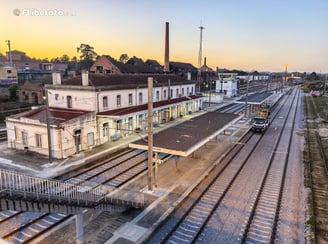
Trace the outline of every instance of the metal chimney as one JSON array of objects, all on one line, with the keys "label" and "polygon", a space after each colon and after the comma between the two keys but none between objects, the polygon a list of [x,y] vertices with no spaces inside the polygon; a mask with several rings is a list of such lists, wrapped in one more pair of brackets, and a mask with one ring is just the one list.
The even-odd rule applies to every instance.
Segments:
[{"label": "metal chimney", "polygon": [[169,72],[169,22],[166,22],[165,40],[165,53],[164,68],[164,72]]}]

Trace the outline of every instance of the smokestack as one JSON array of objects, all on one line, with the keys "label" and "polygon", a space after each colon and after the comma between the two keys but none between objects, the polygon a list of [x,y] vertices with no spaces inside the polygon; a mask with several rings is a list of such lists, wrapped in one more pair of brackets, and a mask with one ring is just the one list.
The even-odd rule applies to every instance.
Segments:
[{"label": "smokestack", "polygon": [[164,72],[169,72],[169,22],[166,22],[165,40],[165,53],[164,68]]},{"label": "smokestack", "polygon": [[206,66],[206,57],[204,57],[204,66]]}]

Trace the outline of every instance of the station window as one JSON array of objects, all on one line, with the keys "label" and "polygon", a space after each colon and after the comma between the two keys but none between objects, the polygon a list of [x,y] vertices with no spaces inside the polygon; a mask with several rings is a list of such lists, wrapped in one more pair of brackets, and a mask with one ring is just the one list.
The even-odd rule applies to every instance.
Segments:
[{"label": "station window", "polygon": [[22,139],[23,145],[28,145],[28,135],[26,131],[22,131]]},{"label": "station window", "polygon": [[139,104],[142,104],[143,102],[143,93],[141,92],[139,92]]},{"label": "station window", "polygon": [[71,96],[67,96],[67,106],[68,108],[72,108],[72,97]]},{"label": "station window", "polygon": [[108,97],[106,96],[104,97],[103,98],[103,108],[106,109],[108,108]]},{"label": "station window", "polygon": [[159,101],[159,91],[156,91],[156,101]]},{"label": "station window", "polygon": [[121,95],[117,95],[116,99],[117,101],[117,106],[120,107],[121,105]]},{"label": "station window", "polygon": [[42,147],[42,138],[41,134],[37,134],[35,135],[36,141],[36,147]]},{"label": "station window", "polygon": [[132,94],[131,92],[128,96],[128,101],[129,105],[132,105],[132,101],[133,99]]}]

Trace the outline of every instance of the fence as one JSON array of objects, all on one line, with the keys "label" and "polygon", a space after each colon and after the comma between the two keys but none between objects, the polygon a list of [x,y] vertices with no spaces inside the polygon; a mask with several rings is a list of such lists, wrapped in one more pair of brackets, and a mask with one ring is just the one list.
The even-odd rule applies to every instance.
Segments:
[{"label": "fence", "polygon": [[3,198],[4,194],[8,199],[29,199],[34,201],[47,202],[55,201],[66,205],[79,206],[83,206],[89,208],[97,208],[98,205],[113,204],[137,207],[143,207],[144,202],[129,201],[120,199],[114,199],[105,196],[109,193],[109,188],[105,186],[101,185],[88,184],[84,181],[82,186],[78,183],[74,184],[51,179],[46,179],[27,175],[20,173],[7,170],[0,170],[0,191]]}]

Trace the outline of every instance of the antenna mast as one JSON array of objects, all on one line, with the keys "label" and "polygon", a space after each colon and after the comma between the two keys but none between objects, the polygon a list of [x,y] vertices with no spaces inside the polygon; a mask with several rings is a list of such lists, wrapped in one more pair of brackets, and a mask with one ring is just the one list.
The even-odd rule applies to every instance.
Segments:
[{"label": "antenna mast", "polygon": [[198,63],[199,68],[201,67],[202,55],[202,37],[203,29],[204,29],[206,28],[201,25],[199,28],[200,30],[200,46],[199,50]]},{"label": "antenna mast", "polygon": [[197,77],[198,87],[199,92],[200,92],[201,82],[201,72],[200,68],[201,69],[202,53],[202,37],[203,29],[205,29],[202,25],[199,27],[200,31],[200,45],[198,59],[198,73]]}]

